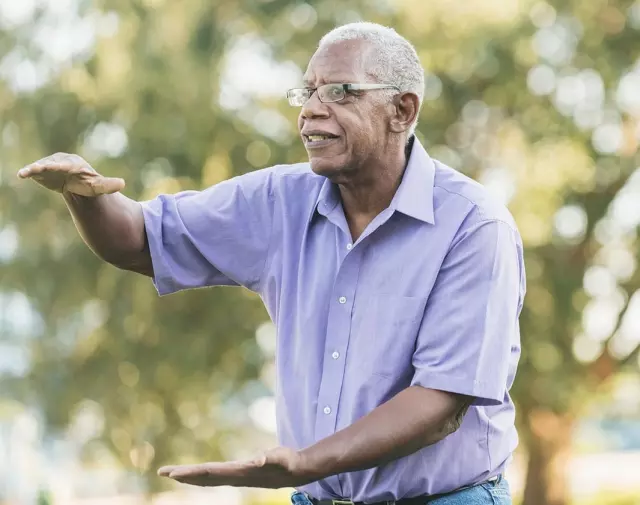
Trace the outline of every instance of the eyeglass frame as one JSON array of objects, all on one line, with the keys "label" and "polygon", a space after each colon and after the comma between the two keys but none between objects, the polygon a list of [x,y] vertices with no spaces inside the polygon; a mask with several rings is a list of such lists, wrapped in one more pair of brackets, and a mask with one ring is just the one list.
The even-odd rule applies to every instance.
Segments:
[{"label": "eyeglass frame", "polygon": [[[345,99],[348,92],[353,91],[382,90],[380,89],[394,89],[398,92],[400,92],[400,88],[396,85],[386,84],[362,83],[330,83],[314,88],[308,87],[296,88],[292,88],[287,91],[286,95],[290,105],[294,107],[302,107],[313,95],[318,89],[333,86],[340,86],[343,92],[343,96],[335,100],[323,100],[318,92],[318,99],[323,103],[334,103],[339,102]],[[310,92],[305,100],[301,104],[292,103],[293,97],[291,92],[304,90]]]}]

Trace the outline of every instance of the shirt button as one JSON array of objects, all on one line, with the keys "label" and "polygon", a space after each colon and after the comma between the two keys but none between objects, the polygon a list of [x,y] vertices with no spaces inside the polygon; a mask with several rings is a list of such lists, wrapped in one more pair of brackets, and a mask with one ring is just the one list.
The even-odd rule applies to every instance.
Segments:
[{"label": "shirt button", "polygon": [[332,354],[332,358],[335,360],[337,360],[340,356],[339,352],[335,351]]},{"label": "shirt button", "polygon": [[325,406],[323,410],[324,413],[328,415],[329,414],[331,413],[331,408],[329,406]]},{"label": "shirt button", "polygon": [[347,300],[346,297],[342,296],[339,299],[339,303],[341,304],[345,304]]},{"label": "shirt button", "polygon": [[353,248],[353,244],[352,243],[348,243],[346,247],[348,249],[346,250],[351,250]]}]

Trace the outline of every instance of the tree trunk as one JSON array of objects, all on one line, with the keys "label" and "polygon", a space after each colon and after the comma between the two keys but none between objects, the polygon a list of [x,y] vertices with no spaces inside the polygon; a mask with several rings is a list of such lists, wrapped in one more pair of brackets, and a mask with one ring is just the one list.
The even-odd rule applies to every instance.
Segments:
[{"label": "tree trunk", "polygon": [[529,457],[522,505],[567,505],[570,500],[568,485],[568,465],[571,452],[571,444],[574,425],[574,419],[568,415],[560,415],[546,410],[537,410],[529,413],[523,438],[527,443],[527,448]]}]

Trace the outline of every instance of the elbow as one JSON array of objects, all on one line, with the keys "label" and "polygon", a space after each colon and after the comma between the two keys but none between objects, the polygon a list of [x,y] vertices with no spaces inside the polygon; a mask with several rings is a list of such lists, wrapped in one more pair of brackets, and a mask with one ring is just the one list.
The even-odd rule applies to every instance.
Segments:
[{"label": "elbow", "polygon": [[442,431],[442,439],[443,439],[452,434],[456,432],[461,426],[464,415],[464,414],[457,414],[448,419],[444,424]]},{"label": "elbow", "polygon": [[457,409],[440,424],[439,429],[435,431],[430,438],[429,445],[434,444],[444,439],[457,431],[461,426],[465,415],[474,399],[471,397],[461,397],[460,403]]},{"label": "elbow", "polygon": [[455,417],[451,418],[447,419],[438,427],[439,428],[427,436],[427,445],[432,445],[437,443],[443,440],[450,435],[456,432],[460,428],[461,424],[461,419],[460,421]]}]

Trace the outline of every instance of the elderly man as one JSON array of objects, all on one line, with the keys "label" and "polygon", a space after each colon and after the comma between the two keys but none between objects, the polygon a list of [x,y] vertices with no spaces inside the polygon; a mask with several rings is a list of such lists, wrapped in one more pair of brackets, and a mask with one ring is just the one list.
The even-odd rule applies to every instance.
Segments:
[{"label": "elderly man", "polygon": [[394,30],[365,22],[338,27],[323,38],[304,75],[304,87],[287,92],[290,104],[301,108],[298,124],[310,163],[277,166],[240,176],[201,191],[188,191],[137,204],[120,193],[125,181],[101,176],[77,155],[56,154],[24,168],[18,173],[62,194],[86,243],[98,256],[118,267],[151,276],[160,295],[186,289],[217,285],[243,286],[260,294],[277,328],[277,419],[279,446],[249,461],[219,462],[161,468],[158,473],[184,483],[203,486],[294,487],[293,504],[511,504],[508,486],[502,475],[517,444],[513,405],[509,394],[519,355],[519,317],[525,289],[521,241],[512,217],[480,185],[430,157],[413,134],[423,97],[424,73],[414,48]]}]

